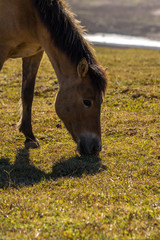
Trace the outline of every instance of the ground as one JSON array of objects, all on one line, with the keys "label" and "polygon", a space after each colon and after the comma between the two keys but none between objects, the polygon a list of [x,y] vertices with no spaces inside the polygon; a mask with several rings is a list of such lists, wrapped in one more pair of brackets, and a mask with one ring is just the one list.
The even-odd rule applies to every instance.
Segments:
[{"label": "ground", "polygon": [[104,99],[101,116],[103,149],[99,157],[78,157],[75,144],[56,115],[54,108],[54,102],[58,87],[56,76],[46,56],[43,59],[37,79],[33,109],[33,126],[35,133],[41,144],[41,149],[27,151],[23,146],[24,136],[17,131],[16,124],[19,118],[18,113],[18,104],[20,96],[21,78],[21,60],[10,60],[5,63],[0,75],[0,183],[0,239],[4,240],[33,239],[111,239],[160,240],[160,234],[160,110],[160,83],[159,72],[160,58],[159,51],[143,50],[131,50],[104,48],[97,47],[96,53],[99,60],[104,67],[108,66],[108,77],[109,81],[108,90]]},{"label": "ground", "polygon": [[135,36],[142,36],[160,40],[160,0],[117,0],[92,0],[94,1],[86,0],[80,0],[82,1],[74,0],[68,0],[69,3],[73,11],[78,15],[78,19],[82,20],[82,23],[90,33],[100,32],[101,33],[113,33],[130,35]]}]

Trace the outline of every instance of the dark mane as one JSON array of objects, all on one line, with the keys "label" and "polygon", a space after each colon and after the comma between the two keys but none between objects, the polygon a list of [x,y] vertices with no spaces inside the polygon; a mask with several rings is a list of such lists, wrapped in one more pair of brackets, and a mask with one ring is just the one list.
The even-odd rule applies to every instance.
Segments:
[{"label": "dark mane", "polygon": [[89,43],[82,35],[84,31],[77,20],[75,20],[74,16],[69,10],[63,0],[32,0],[37,10],[39,16],[41,20],[47,28],[50,33],[55,45],[61,50],[69,57],[71,61],[77,65],[83,59],[81,58],[85,58],[89,64],[89,74],[93,82],[93,85],[98,91],[105,92],[106,84],[106,79],[105,72],[98,64],[95,58]]}]

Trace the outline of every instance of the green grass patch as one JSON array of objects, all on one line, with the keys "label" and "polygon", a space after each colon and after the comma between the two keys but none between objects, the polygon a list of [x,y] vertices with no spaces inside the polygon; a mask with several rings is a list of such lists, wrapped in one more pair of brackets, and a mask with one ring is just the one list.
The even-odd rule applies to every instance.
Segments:
[{"label": "green grass patch", "polygon": [[54,108],[54,103],[58,87],[56,76],[46,56],[43,58],[37,79],[33,107],[33,127],[35,134],[40,141],[41,149],[26,151],[23,147],[24,136],[18,132],[16,125],[19,118],[18,113],[18,103],[20,98],[21,78],[21,60],[8,60],[2,70],[0,76],[0,171],[0,239],[91,239],[151,239],[156,240],[160,239],[160,101],[160,77],[159,73],[160,61],[160,51],[96,48],[98,58],[103,66],[108,66],[108,76],[109,82],[108,91],[104,99],[101,116],[103,148],[99,158],[91,158],[78,157],[75,144],[56,115]]}]

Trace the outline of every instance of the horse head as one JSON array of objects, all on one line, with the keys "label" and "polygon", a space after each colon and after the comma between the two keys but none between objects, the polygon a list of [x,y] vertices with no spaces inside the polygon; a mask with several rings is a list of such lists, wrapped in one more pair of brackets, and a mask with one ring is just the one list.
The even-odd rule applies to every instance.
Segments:
[{"label": "horse head", "polygon": [[[80,154],[96,154],[100,152],[102,147],[101,140],[100,112],[102,101],[102,91],[98,88],[100,88],[100,81],[102,86],[102,75],[100,80],[99,87],[95,84],[94,79],[93,69],[96,66],[90,66],[84,57],[78,64],[76,70],[76,74],[73,74],[71,83],[66,85],[61,86],[58,93],[55,106],[57,114],[64,123],[67,129],[76,143],[77,143],[77,148]],[[96,72],[96,73],[98,77],[98,73]]]}]

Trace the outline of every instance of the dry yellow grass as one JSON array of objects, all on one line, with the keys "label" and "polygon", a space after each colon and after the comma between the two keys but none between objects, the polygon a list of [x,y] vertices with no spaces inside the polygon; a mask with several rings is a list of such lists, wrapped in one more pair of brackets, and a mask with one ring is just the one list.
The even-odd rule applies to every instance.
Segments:
[{"label": "dry yellow grass", "polygon": [[19,134],[16,128],[18,117],[18,102],[20,97],[21,75],[21,60],[9,60],[5,65],[0,75],[0,169],[0,239],[122,239],[152,239],[156,240],[160,239],[160,130],[160,79],[159,74],[160,56],[158,51],[138,50],[125,50],[102,48],[96,48],[98,58],[104,66],[108,66],[109,86],[102,109],[102,128],[103,148],[100,158],[85,158],[77,156],[75,150],[75,144],[56,115],[54,108],[54,101],[58,86],[55,75],[45,55],[37,78],[33,111],[33,127],[41,145],[40,149],[27,152],[23,147],[24,136]]}]

